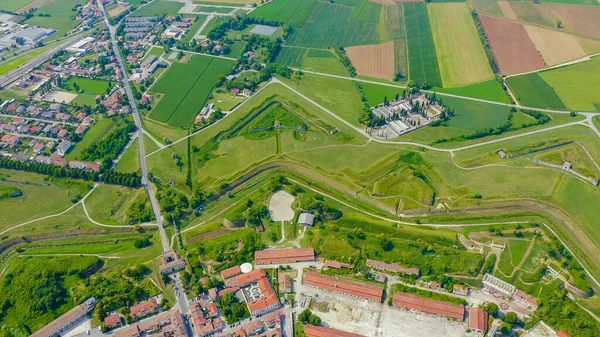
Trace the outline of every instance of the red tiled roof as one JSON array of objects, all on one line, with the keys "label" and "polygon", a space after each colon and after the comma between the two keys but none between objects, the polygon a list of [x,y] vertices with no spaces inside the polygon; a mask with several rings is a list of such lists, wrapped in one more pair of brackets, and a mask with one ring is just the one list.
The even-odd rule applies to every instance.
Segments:
[{"label": "red tiled roof", "polygon": [[133,316],[144,315],[145,315],[152,312],[156,312],[158,309],[158,304],[155,298],[152,298],[151,300],[144,302],[138,304],[131,307],[130,311]]},{"label": "red tiled roof", "polygon": [[247,302],[248,308],[251,314],[262,310],[269,307],[275,306],[280,304],[279,299],[277,295],[266,277],[263,277],[257,281],[258,286],[262,296],[257,298],[251,302]]},{"label": "red tiled roof", "polygon": [[[240,288],[239,286],[235,286],[233,287],[225,288],[225,289],[218,291],[214,297],[216,299],[218,299],[222,297],[226,294],[229,293],[234,293],[241,289]],[[212,297],[211,294],[209,292],[209,297],[213,298]]]},{"label": "red tiled roof", "polygon": [[246,274],[238,275],[236,278],[237,284],[241,287],[243,287],[254,282],[256,282],[260,279],[264,277],[266,277],[266,275],[265,271],[261,268],[252,271]]},{"label": "red tiled roof", "polygon": [[557,336],[560,337],[569,337],[571,336],[564,331],[559,331]]},{"label": "red tiled roof", "polygon": [[238,275],[242,272],[241,271],[240,266],[235,266],[221,271],[221,275],[224,280]]},{"label": "red tiled roof", "polygon": [[489,314],[481,309],[481,307],[471,307],[469,311],[469,329],[474,330],[480,331],[485,333],[487,331]]},{"label": "red tiled roof", "polygon": [[326,267],[334,268],[339,269],[344,268],[348,268],[348,269],[352,268],[352,265],[346,263],[342,263],[337,261],[331,260],[326,260],[323,265]]},{"label": "red tiled roof", "polygon": [[208,314],[209,318],[211,316],[218,315],[219,311],[217,306],[216,303],[211,303],[207,305]]},{"label": "red tiled roof", "polygon": [[256,264],[262,264],[285,263],[307,261],[314,261],[315,257],[315,253],[313,248],[295,248],[293,249],[276,249],[257,251],[255,253],[255,260]]},{"label": "red tiled roof", "polygon": [[304,284],[305,284],[328,290],[346,294],[379,302],[382,300],[383,292],[383,287],[361,282],[357,282],[319,274],[318,272],[308,272],[304,279]]},{"label": "red tiled roof", "polygon": [[464,306],[420,297],[416,295],[402,292],[395,292],[393,300],[393,304],[396,306],[419,310],[424,312],[436,314],[462,320],[464,319]]},{"label": "red tiled roof", "polygon": [[364,336],[357,334],[344,331],[326,327],[320,326],[309,325],[305,325],[304,332],[308,337],[364,337]]},{"label": "red tiled roof", "polygon": [[112,314],[114,315],[107,316],[104,320],[104,324],[109,328],[118,326],[121,322],[120,320],[120,316],[117,314]]}]

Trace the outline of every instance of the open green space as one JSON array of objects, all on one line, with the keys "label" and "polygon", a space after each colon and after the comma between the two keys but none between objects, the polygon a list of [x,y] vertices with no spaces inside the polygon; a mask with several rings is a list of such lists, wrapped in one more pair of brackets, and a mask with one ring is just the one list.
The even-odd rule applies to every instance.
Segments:
[{"label": "open green space", "polygon": [[116,124],[116,119],[107,118],[103,118],[97,120],[84,135],[80,141],[75,144],[75,147],[64,157],[68,160],[76,160],[81,159],[84,149],[106,137]]},{"label": "open green space", "polygon": [[43,14],[48,16],[43,16],[35,15],[24,22],[28,24],[53,28],[58,30],[50,37],[55,38],[61,38],[68,32],[83,21],[76,19],[77,12],[71,10],[77,5],[81,5],[86,3],[86,0],[57,0],[37,10],[35,14]]},{"label": "open green space", "polygon": [[143,189],[133,189],[120,186],[103,184],[97,188],[86,198],[85,203],[91,218],[103,224],[118,225],[126,224],[128,219],[126,214],[132,204],[135,200],[138,193],[144,194],[147,192]]},{"label": "open green space", "polygon": [[432,90],[436,92],[446,93],[450,94],[481,99],[494,101],[502,103],[511,103],[510,99],[498,81],[494,79],[485,82],[473,84],[465,86],[452,88],[433,88]]},{"label": "open green space", "polygon": [[160,100],[149,115],[149,117],[160,122],[166,123],[172,126],[184,127],[190,124],[204,105],[207,98],[217,81],[219,75],[225,74],[229,71],[233,64],[231,60],[220,59],[197,55],[193,55],[188,63],[174,63],[161,78],[150,88],[150,92],[163,94]]},{"label": "open green space", "polygon": [[333,48],[341,46],[347,46],[371,44],[375,44],[380,42],[377,24],[369,22],[357,22],[351,21],[351,15],[354,8],[330,3],[318,2],[315,6],[311,14],[311,19],[300,29],[296,29],[287,40],[288,45],[318,48]]},{"label": "open green space", "polygon": [[415,82],[421,84],[427,84],[433,86],[441,87],[442,83],[436,50],[428,14],[427,6],[422,3],[408,3],[403,4],[404,12],[403,11],[405,25],[408,50],[409,78]]},{"label": "open green space", "polygon": [[355,6],[353,11],[351,14],[351,20],[355,21],[359,21],[377,23],[379,22],[381,9],[382,8],[381,4],[373,2],[366,0],[362,0]]},{"label": "open green space", "polygon": [[539,75],[556,93],[567,108],[571,110],[582,111],[600,111],[600,97],[597,90],[600,86],[600,58],[595,58],[589,61],[557,69],[539,73]]},{"label": "open green space", "polygon": [[312,11],[317,1],[315,0],[276,0],[259,7],[248,15],[251,17],[262,18],[271,21],[279,21],[290,25],[295,28],[302,28]]},{"label": "open green space", "polygon": [[[139,164],[138,147],[138,140],[136,139],[129,147],[115,167],[115,170],[120,172],[129,173],[136,172],[140,170]],[[150,139],[149,141],[153,143]]]},{"label": "open green space", "polygon": [[505,106],[451,97],[442,97],[442,103],[455,111],[455,115],[449,120],[448,125],[453,127],[471,130],[480,130],[490,126],[496,126],[503,123],[506,120],[509,108]]},{"label": "open green space", "polygon": [[315,49],[310,49],[299,47],[284,46],[278,55],[276,62],[290,67],[308,70],[343,76],[348,76],[348,73],[335,54],[331,50]]},{"label": "open green space", "polygon": [[385,35],[380,32],[382,40],[386,40],[382,37],[387,36],[393,42],[394,48],[394,64],[395,72],[399,72],[405,81],[408,77],[408,71],[406,42],[405,27],[403,13],[403,8],[401,4],[398,4],[394,6],[383,6],[383,25],[385,28]]},{"label": "open green space", "polygon": [[[193,38],[198,31],[201,26],[203,25],[207,18],[207,16],[205,15],[198,15],[194,16],[194,21],[192,25],[181,40],[184,43],[189,43]],[[158,49],[156,48],[152,48],[151,51],[155,49]],[[162,55],[162,49],[160,49],[161,53]],[[160,56],[160,54],[155,56]]]},{"label": "open green space", "polygon": [[510,240],[508,247],[509,248],[512,259],[513,265],[517,266],[525,256],[525,254],[530,244],[530,240]]},{"label": "open green space", "polygon": [[81,77],[72,77],[63,82],[63,88],[69,91],[76,92],[81,91],[86,94],[97,95],[105,95],[109,86],[109,82],[104,80],[99,80]]},{"label": "open green space", "polygon": [[566,109],[564,104],[550,85],[537,73],[533,73],[506,79],[506,83],[512,91],[516,98],[522,105],[530,107],[554,109]]},{"label": "open green space", "polygon": [[4,0],[0,5],[0,10],[2,10],[14,12],[20,8],[32,2],[34,0]]},{"label": "open green space", "polygon": [[165,0],[155,0],[147,5],[135,11],[132,15],[136,17],[151,16],[177,15],[178,11],[185,5],[183,3]]},{"label": "open green space", "polygon": [[30,52],[16,57],[0,64],[0,75],[5,74],[15,69],[21,65],[35,58],[43,53],[49,49],[47,46],[42,48],[37,48]]}]

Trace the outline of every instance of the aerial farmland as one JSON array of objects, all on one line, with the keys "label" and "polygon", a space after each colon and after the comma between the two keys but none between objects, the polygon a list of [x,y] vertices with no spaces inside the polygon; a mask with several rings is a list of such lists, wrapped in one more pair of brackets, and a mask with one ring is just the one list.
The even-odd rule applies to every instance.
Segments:
[{"label": "aerial farmland", "polygon": [[600,0],[4,0],[0,2],[0,337],[250,337],[383,337],[600,337],[600,70]]}]

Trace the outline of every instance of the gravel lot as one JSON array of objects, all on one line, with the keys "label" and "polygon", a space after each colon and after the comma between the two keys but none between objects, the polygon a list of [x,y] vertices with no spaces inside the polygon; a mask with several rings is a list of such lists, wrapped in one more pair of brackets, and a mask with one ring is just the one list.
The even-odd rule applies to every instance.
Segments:
[{"label": "gravel lot", "polygon": [[284,190],[280,190],[273,194],[270,200],[268,208],[273,221],[288,221],[293,220],[294,216],[294,212],[291,206],[294,200],[293,196]]}]

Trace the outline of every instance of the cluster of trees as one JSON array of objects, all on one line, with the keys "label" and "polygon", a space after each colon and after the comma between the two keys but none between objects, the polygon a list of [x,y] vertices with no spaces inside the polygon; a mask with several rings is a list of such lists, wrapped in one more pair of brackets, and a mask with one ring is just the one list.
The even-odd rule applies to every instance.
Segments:
[{"label": "cluster of trees", "polygon": [[534,320],[541,319],[548,324],[557,330],[564,330],[574,337],[593,337],[598,336],[600,329],[600,323],[595,320],[572,300],[568,296],[568,291],[565,289],[560,289],[549,287],[543,287],[539,297],[541,304],[534,314]]},{"label": "cluster of trees", "polygon": [[320,326],[321,324],[321,318],[318,316],[313,314],[310,309],[305,309],[304,311],[299,314],[297,320],[305,324],[311,324],[316,326]]},{"label": "cluster of trees", "polygon": [[246,219],[249,226],[253,227],[257,227],[262,225],[262,219],[269,216],[269,212],[267,208],[264,204],[258,204],[254,205],[251,199],[247,199],[247,207],[249,207]]},{"label": "cluster of trees", "polygon": [[143,248],[148,247],[152,245],[152,243],[149,236],[144,236],[134,241],[134,247],[137,248]]},{"label": "cluster of trees", "polygon": [[227,323],[230,324],[235,323],[244,319],[249,318],[250,314],[245,303],[240,302],[238,298],[231,293],[227,293],[217,302],[224,316]]},{"label": "cluster of trees", "polygon": [[343,47],[339,46],[341,47],[336,48],[335,51],[343,65],[344,65],[348,72],[353,78],[357,75],[355,67],[352,64],[350,60],[347,56],[345,51]]},{"label": "cluster of trees", "polygon": [[252,24],[257,24],[273,26],[281,26],[282,22],[278,21],[264,20],[266,19],[253,17],[238,15],[234,17],[223,18],[218,25],[214,27],[208,32],[207,37],[212,40],[218,40],[226,36],[227,31],[230,30],[242,31],[248,26]]},{"label": "cluster of trees", "polygon": [[[168,213],[176,219],[178,219],[185,215],[188,212],[190,204],[187,196],[179,192],[174,189],[168,188],[160,188],[157,197],[158,201],[161,208],[164,213]],[[168,219],[171,217],[167,217]]]},{"label": "cluster of trees", "polygon": [[105,170],[101,175],[99,181],[109,184],[120,185],[128,187],[136,188],[141,186],[142,181],[141,177],[136,173],[127,173],[119,172],[112,170]]},{"label": "cluster of trees", "polygon": [[471,13],[472,16],[477,28],[478,34],[482,43],[489,62],[490,66],[494,72],[494,73],[498,73],[499,69],[496,63],[494,56],[490,47],[482,24],[479,18],[477,11],[473,10]]},{"label": "cluster of trees", "polygon": [[134,199],[130,207],[126,210],[125,215],[126,223],[131,225],[141,223],[147,222],[151,221],[154,217],[151,206],[149,205],[148,200],[146,193],[143,193]]},{"label": "cluster of trees", "polygon": [[85,148],[82,153],[82,159],[87,161],[106,160],[108,159],[112,162],[122,151],[129,141],[129,134],[136,130],[135,124],[128,120],[124,120],[121,125],[120,125],[101,141],[92,143],[89,147]]}]

